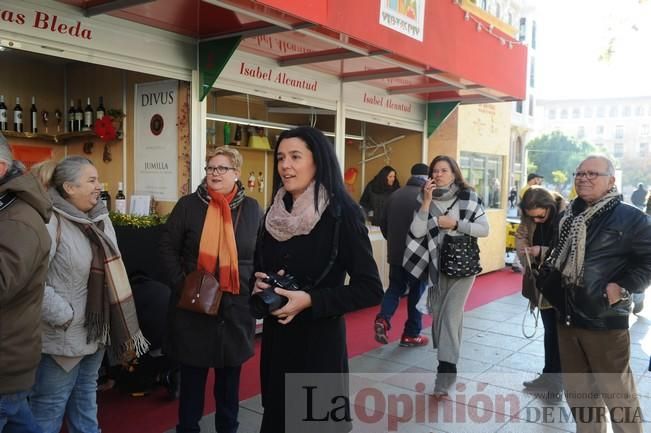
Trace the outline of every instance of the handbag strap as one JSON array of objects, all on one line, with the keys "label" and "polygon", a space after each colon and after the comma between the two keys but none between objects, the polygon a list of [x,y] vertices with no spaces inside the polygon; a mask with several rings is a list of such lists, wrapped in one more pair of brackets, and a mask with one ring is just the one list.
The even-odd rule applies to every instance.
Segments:
[{"label": "handbag strap", "polygon": [[234,224],[234,228],[233,230],[235,234],[237,229],[237,228],[240,218],[241,213],[241,209],[243,205],[243,203],[239,205],[237,209],[236,219]]},{"label": "handbag strap", "polygon": [[455,199],[448,207],[444,212],[442,215],[447,215],[452,208],[457,202],[459,199],[458,194],[455,198]]}]

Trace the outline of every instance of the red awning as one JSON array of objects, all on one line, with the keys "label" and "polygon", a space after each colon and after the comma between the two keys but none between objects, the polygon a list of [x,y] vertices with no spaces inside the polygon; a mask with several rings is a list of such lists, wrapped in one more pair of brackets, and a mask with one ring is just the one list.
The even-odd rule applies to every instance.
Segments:
[{"label": "red awning", "polygon": [[497,102],[524,99],[526,90],[526,48],[488,17],[466,0],[453,0],[420,1],[424,6],[423,26],[419,29],[422,41],[380,24],[382,9],[399,2],[388,0],[114,0],[59,0],[82,8],[88,16],[105,13],[112,16],[193,37],[200,41],[242,36],[239,49],[273,59],[281,66],[299,65],[337,76],[345,82],[361,81],[386,90],[390,94],[409,94],[430,102],[457,101],[464,103]]}]

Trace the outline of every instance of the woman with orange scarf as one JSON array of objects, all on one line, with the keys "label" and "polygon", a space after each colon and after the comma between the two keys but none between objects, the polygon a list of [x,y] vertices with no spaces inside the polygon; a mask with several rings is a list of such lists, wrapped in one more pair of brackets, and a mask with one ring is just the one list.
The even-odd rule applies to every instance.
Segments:
[{"label": "woman with orange scarf", "polygon": [[[195,193],[183,197],[178,201],[166,223],[160,245],[161,260],[173,291],[170,307],[169,333],[165,352],[179,362],[181,379],[179,403],[179,419],[176,432],[200,432],[199,422],[203,414],[206,378],[210,367],[215,369],[214,397],[216,401],[215,430],[219,433],[235,433],[238,427],[239,385],[241,365],[253,355],[254,320],[249,312],[248,301],[250,294],[249,280],[252,274],[255,244],[262,213],[256,201],[244,195],[245,189],[239,180],[243,160],[239,152],[233,148],[218,147],[207,156],[206,177]],[[176,308],[185,277],[197,269],[213,273],[219,282],[223,295],[217,317]]]}]

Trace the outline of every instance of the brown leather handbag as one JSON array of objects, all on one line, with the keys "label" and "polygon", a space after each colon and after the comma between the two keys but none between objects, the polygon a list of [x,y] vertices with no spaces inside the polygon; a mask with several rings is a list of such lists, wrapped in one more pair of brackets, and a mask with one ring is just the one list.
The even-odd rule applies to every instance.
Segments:
[{"label": "brown leather handbag", "polygon": [[210,273],[203,270],[196,270],[189,274],[185,279],[180,298],[177,305],[178,308],[194,312],[217,317],[223,293],[219,288],[219,283],[215,276]]}]

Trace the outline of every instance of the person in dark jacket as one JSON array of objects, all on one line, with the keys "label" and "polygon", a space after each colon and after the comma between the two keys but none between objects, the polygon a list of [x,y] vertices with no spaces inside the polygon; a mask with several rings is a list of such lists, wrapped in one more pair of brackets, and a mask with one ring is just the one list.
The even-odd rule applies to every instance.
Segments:
[{"label": "person in dark jacket", "polygon": [[13,159],[11,150],[4,136],[0,133],[0,431],[19,431],[29,433],[41,433],[40,429],[28,405],[27,397],[34,382],[41,355],[40,317],[51,242],[46,226],[51,214],[51,201],[33,174],[25,173],[21,164]]},{"label": "person in dark jacket", "polygon": [[[573,178],[578,196],[569,206],[561,217],[558,237],[548,260],[560,274],[560,287],[565,301],[559,303],[559,344],[566,397],[577,424],[577,432],[597,431],[606,432],[607,424],[594,414],[594,410],[609,410],[613,432],[643,432],[643,427],[634,377],[630,367],[630,338],[628,321],[631,308],[630,293],[642,293],[651,281],[651,224],[648,217],[638,209],[622,202],[621,197],[615,186],[614,166],[608,158],[601,156],[588,156],[578,167]],[[600,395],[594,399],[595,392]]]},{"label": "person in dark jacket", "polygon": [[397,171],[390,166],[384,166],[378,173],[366,186],[360,199],[360,204],[365,211],[371,224],[378,226],[384,218],[384,214],[388,198],[392,193],[400,188],[400,184],[397,178]]},{"label": "person in dark jacket", "polygon": [[[346,347],[345,313],[379,304],[382,297],[382,286],[361,212],[346,191],[333,147],[322,132],[310,127],[300,127],[280,133],[274,153],[278,168],[273,177],[274,200],[268,211],[256,249],[255,297],[266,290],[272,290],[287,300],[286,304],[264,318],[260,362],[263,417],[260,432],[277,433],[288,431],[350,431],[350,419],[322,421],[310,418],[306,411],[306,396],[286,389],[285,379],[292,380],[297,376],[289,373],[307,373],[312,380],[319,381],[319,387],[330,386],[335,396],[347,396],[348,357]],[[264,281],[272,272],[293,276],[299,290],[291,291],[271,286]],[[285,401],[293,401],[292,408],[285,408]],[[346,273],[351,277],[346,284]],[[324,408],[313,408],[315,413]],[[314,373],[331,373],[324,376]]]},{"label": "person in dark jacket", "polygon": [[643,183],[638,183],[637,188],[631,195],[631,203],[639,209],[644,211],[647,202],[647,198],[648,192]]},{"label": "person in dark jacket", "polygon": [[420,335],[422,324],[422,314],[417,310],[416,306],[425,288],[425,284],[411,275],[403,268],[402,264],[407,235],[414,213],[420,205],[417,198],[427,178],[429,167],[421,162],[411,167],[411,176],[404,187],[391,194],[387,202],[383,218],[380,224],[381,231],[387,242],[389,270],[389,286],[384,295],[380,310],[374,322],[375,340],[383,344],[388,344],[388,334],[391,327],[390,321],[398,306],[402,296],[409,287],[407,311],[408,315],[400,341],[400,345],[404,347],[423,346],[427,344],[429,340],[426,336]]},{"label": "person in dark jacket", "polygon": [[[239,179],[243,161],[239,152],[233,148],[218,147],[207,156],[206,177],[194,193],[182,197],[175,206],[165,225],[160,243],[160,256],[173,291],[171,298],[169,341],[165,344],[167,354],[180,363],[181,384],[179,400],[179,420],[176,431],[180,433],[200,431],[199,422],[203,415],[205,386],[208,369],[215,368],[214,396],[216,401],[215,430],[219,433],[235,433],[238,427],[239,387],[241,365],[253,355],[254,320],[249,313],[248,304],[256,238],[262,215],[258,202],[244,195],[245,190]],[[185,277],[198,268],[215,274],[219,281],[223,296],[217,317],[177,308]]]}]

